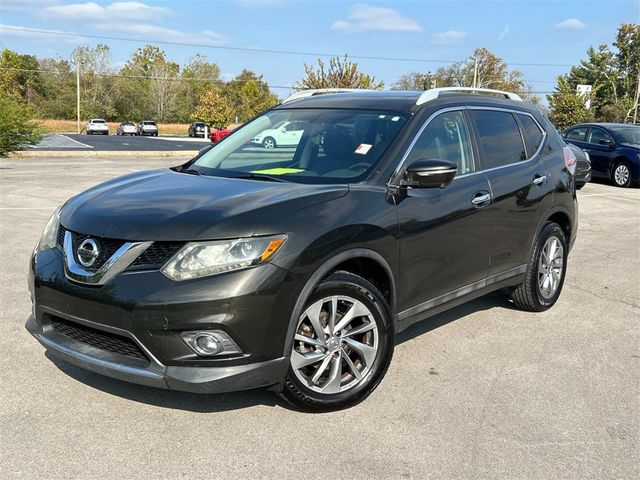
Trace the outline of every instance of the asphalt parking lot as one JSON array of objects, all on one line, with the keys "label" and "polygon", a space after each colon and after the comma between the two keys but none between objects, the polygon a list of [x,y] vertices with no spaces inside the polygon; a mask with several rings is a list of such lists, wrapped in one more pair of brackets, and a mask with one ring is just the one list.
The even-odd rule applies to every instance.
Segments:
[{"label": "asphalt parking lot", "polygon": [[181,163],[178,158],[136,161],[115,158],[0,160],[0,276],[2,368],[0,372],[0,478],[287,478],[318,477],[365,479],[380,478],[554,478],[640,478],[640,189],[623,190],[604,184],[588,184],[580,193],[579,237],[569,258],[567,281],[556,307],[540,315],[518,311],[501,295],[490,295],[412,327],[398,338],[395,356],[385,380],[367,401],[349,410],[316,416],[292,411],[268,391],[256,391],[215,396],[200,396],[152,389],[94,375],[49,356],[22,327],[31,309],[26,284],[27,260],[52,210],[68,197],[100,181],[131,171]]},{"label": "asphalt parking lot", "polygon": [[96,152],[125,151],[143,152],[148,151],[191,151],[198,150],[211,144],[210,141],[199,138],[163,136],[154,137],[148,136],[119,136],[114,134],[108,135],[53,134],[45,136],[39,143],[31,147],[30,150],[41,151],[92,151]]}]

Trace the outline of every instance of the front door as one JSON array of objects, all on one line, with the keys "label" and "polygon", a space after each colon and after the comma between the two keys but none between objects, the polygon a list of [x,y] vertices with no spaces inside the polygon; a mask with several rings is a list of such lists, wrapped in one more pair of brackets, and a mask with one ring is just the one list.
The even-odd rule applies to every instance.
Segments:
[{"label": "front door", "polygon": [[458,165],[456,177],[451,184],[443,188],[405,188],[397,198],[397,210],[399,219],[400,249],[399,311],[401,320],[460,296],[474,289],[486,278],[489,264],[489,249],[491,245],[491,224],[484,213],[490,203],[489,198],[490,186],[484,174],[477,172],[470,140],[470,135],[465,113],[462,109],[443,112],[433,117],[416,141],[403,164],[404,169],[417,160],[436,159],[452,161]]},{"label": "front door", "polygon": [[589,153],[592,165],[592,169],[604,176],[610,177],[610,166],[614,157],[613,150],[614,141],[605,130],[592,126],[589,130],[586,144],[582,148]]}]

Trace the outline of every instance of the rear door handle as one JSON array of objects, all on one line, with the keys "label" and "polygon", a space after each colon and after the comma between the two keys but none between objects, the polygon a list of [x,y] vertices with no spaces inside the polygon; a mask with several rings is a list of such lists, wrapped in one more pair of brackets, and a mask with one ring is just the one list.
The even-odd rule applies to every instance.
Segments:
[{"label": "rear door handle", "polygon": [[547,182],[547,176],[545,175],[539,175],[534,178],[532,183],[537,186],[542,185]]},{"label": "rear door handle", "polygon": [[472,198],[471,202],[474,206],[478,207],[482,207],[488,205],[491,201],[491,194],[487,192],[479,192],[475,194],[476,195]]}]

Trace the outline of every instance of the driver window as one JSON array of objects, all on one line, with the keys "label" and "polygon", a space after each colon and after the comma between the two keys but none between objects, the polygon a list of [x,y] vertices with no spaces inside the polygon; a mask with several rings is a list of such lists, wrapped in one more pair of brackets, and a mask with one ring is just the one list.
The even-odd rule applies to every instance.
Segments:
[{"label": "driver window", "polygon": [[587,141],[588,143],[599,144],[600,141],[604,141],[611,140],[608,134],[604,131],[598,128],[591,128],[589,133],[589,137]]},{"label": "driver window", "polygon": [[418,160],[434,159],[451,161],[457,165],[457,176],[473,172],[473,165],[469,135],[463,113],[459,111],[441,113],[432,120],[421,134],[408,156],[406,166]]}]

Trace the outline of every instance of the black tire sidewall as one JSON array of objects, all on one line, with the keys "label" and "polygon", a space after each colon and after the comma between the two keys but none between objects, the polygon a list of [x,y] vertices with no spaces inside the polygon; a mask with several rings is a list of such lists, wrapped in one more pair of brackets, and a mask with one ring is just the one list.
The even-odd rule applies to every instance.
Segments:
[{"label": "black tire sidewall", "polygon": [[354,387],[344,392],[327,395],[312,391],[300,382],[290,366],[284,386],[290,395],[296,398],[295,406],[303,406],[318,411],[345,408],[359,402],[368,396],[380,382],[388,367],[392,356],[394,344],[394,331],[386,302],[379,292],[367,281],[353,274],[346,274],[339,280],[332,276],[329,280],[320,284],[305,303],[305,309],[320,299],[335,295],[343,295],[352,297],[364,303],[370,310],[378,327],[378,339],[379,343],[378,354],[371,368],[363,381]]},{"label": "black tire sidewall", "polygon": [[[562,290],[566,275],[568,252],[566,237],[561,227],[555,223],[548,223],[543,229],[538,238],[536,249],[536,253],[533,259],[533,264],[531,270],[533,277],[531,283],[534,290],[535,297],[541,308],[542,309],[547,309],[551,307],[557,302]],[[544,246],[547,240],[553,236],[558,238],[563,248],[563,267],[560,282],[556,291],[552,297],[548,299],[544,298],[541,293],[538,281],[538,271],[540,258]]]},{"label": "black tire sidewall", "polygon": [[[615,163],[613,168],[611,172],[611,180],[613,184],[617,187],[622,188],[626,188],[630,186],[632,181],[631,174],[631,169],[629,164],[625,161],[619,161]],[[618,184],[615,179],[615,173],[616,169],[621,165],[625,165],[629,173],[629,175],[627,180],[625,184]]]}]

